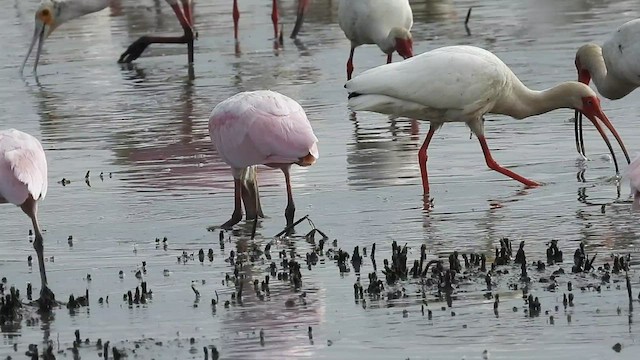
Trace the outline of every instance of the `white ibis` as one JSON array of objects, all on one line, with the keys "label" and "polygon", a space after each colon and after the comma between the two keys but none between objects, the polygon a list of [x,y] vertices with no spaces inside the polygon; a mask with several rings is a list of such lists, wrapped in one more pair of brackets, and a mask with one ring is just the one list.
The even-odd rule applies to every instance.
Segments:
[{"label": "white ibis", "polygon": [[387,63],[392,62],[392,55],[395,50],[404,58],[413,57],[412,38],[410,31],[413,23],[412,10],[408,0],[339,0],[338,15],[339,24],[345,35],[351,42],[350,55],[347,64],[347,79],[350,80],[354,69],[353,62],[354,51],[356,47],[365,44],[376,44],[387,56]]},{"label": "white ibis", "polygon": [[430,51],[400,62],[383,65],[366,71],[346,83],[349,94],[348,106],[354,111],[363,110],[430,121],[430,128],[418,155],[422,178],[424,194],[430,194],[427,172],[427,149],[435,131],[446,122],[465,122],[478,138],[488,167],[528,186],[533,187],[539,184],[502,167],[493,159],[485,138],[483,118],[485,113],[504,114],[519,119],[548,112],[560,108],[573,108],[585,114],[597,128],[610,150],[617,168],[617,162],[610,143],[598,119],[614,133],[625,154],[626,149],[614,128],[601,109],[598,97],[588,86],[578,82],[565,82],[546,90],[536,91],[527,88],[501,60],[489,51],[474,46],[447,46]]},{"label": "white ibis", "polygon": [[[616,30],[604,43],[602,47],[592,43],[581,46],[576,53],[575,62],[579,81],[588,85],[592,79],[600,95],[608,99],[616,100],[624,97],[640,86],[640,18],[625,23]],[[583,158],[586,158],[582,130],[582,117],[576,113],[575,133],[577,150]],[[627,155],[626,161],[631,161]]]},{"label": "white ibis", "polygon": [[219,155],[231,168],[234,180],[235,196],[235,206],[232,218],[220,227],[228,229],[242,220],[241,202],[244,202],[248,220],[263,216],[259,197],[256,165],[263,164],[270,167],[281,169],[285,177],[288,202],[285,211],[287,226],[293,223],[295,208],[290,180],[290,165],[311,166],[319,157],[317,145],[318,140],[314,134],[310,123],[302,107],[294,100],[277,92],[261,90],[263,91],[242,92],[231,97],[216,105],[211,114],[209,122],[209,131],[211,139]]},{"label": "white ibis", "polygon": [[41,280],[41,287],[39,303],[41,308],[47,309],[54,305],[55,301],[54,293],[49,289],[45,269],[43,250],[43,238],[37,218],[37,202],[46,196],[48,184],[47,173],[47,163],[45,154],[41,144],[36,138],[26,133],[14,129],[0,130],[0,203],[11,203],[19,206],[26,215],[31,219],[35,236],[33,245],[37,255]]}]

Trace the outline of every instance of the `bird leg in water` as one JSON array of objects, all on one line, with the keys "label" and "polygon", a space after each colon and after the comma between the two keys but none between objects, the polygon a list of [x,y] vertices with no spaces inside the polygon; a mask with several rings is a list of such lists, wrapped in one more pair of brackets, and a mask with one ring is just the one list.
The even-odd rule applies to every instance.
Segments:
[{"label": "bird leg in water", "polygon": [[428,147],[435,132],[439,127],[438,125],[431,125],[426,137],[418,153],[418,157],[422,180],[423,188],[423,193],[426,199],[428,198],[429,192],[429,186],[427,168],[427,158],[428,160],[427,151]]},{"label": "bird leg in water", "polygon": [[234,38],[237,42],[238,38],[238,23],[240,15],[237,3],[237,0],[233,0],[233,9],[232,14],[234,22]]},{"label": "bird leg in water", "polygon": [[277,40],[281,38],[279,35],[278,28],[278,23],[279,15],[278,11],[277,0],[272,0],[272,12],[271,16],[273,24],[274,34],[274,40],[279,41]]},{"label": "bird leg in water", "polygon": [[491,169],[509,177],[520,182],[529,187],[535,187],[541,185],[536,182],[523,177],[501,166],[493,159],[489,148],[484,135],[478,135],[478,139],[481,145],[487,166]]},{"label": "bird leg in water", "polygon": [[182,36],[171,37],[151,36],[143,36],[130,45],[124,53],[119,58],[118,63],[129,63],[138,58],[150,44],[155,43],[186,44],[188,45],[188,63],[192,64],[194,60],[193,50],[194,34],[195,34],[192,21],[192,11],[191,0],[182,0],[185,10],[183,11],[178,3],[170,4],[183,29],[184,33]]},{"label": "bird leg in water", "polygon": [[41,311],[48,312],[55,304],[55,294],[48,288],[48,284],[45,269],[43,249],[43,237],[40,230],[37,218],[37,202],[30,195],[25,202],[21,206],[22,211],[31,218],[34,230],[35,236],[33,244],[37,254],[41,279],[41,284],[40,299],[38,300],[39,306]]},{"label": "bird leg in water", "polygon": [[246,213],[246,220],[252,220],[264,217],[261,207],[257,177],[257,168],[254,166],[247,169],[243,179],[242,196],[242,201],[243,201]]},{"label": "bird leg in water", "polygon": [[352,45],[350,52],[350,55],[346,65],[347,69],[347,80],[351,80],[353,69],[354,71],[353,60],[353,59],[355,47]]},{"label": "bird leg in water", "polygon": [[296,39],[297,35],[300,30],[303,23],[304,17],[309,6],[309,1],[311,0],[298,0],[297,18],[296,19],[295,25],[290,37],[292,39]]},{"label": "bird leg in water", "polygon": [[287,227],[291,226],[293,223],[295,211],[295,206],[293,198],[291,185],[290,178],[290,166],[282,167],[282,172],[284,173],[286,185],[287,195],[287,205],[285,209],[285,216]]},{"label": "bird leg in water", "polygon": [[392,56],[393,54],[391,53],[389,54],[387,54],[387,64],[388,64],[392,62]]},{"label": "bird leg in water", "polygon": [[223,229],[229,230],[236,224],[242,220],[242,191],[243,185],[241,179],[234,178],[234,210],[231,219],[225,223],[220,227]]}]

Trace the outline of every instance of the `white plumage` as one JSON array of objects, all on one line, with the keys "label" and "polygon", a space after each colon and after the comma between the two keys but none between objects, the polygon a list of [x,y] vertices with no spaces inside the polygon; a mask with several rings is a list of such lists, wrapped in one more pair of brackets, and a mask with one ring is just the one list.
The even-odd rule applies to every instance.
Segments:
[{"label": "white plumage", "polygon": [[465,122],[476,135],[481,143],[487,166],[528,186],[539,185],[500,166],[493,160],[484,136],[483,115],[487,113],[504,114],[520,119],[560,108],[572,108],[585,113],[598,129],[611,151],[615,161],[615,155],[601,126],[596,120],[597,117],[613,132],[626,155],[626,149],[614,128],[601,110],[597,96],[589,87],[578,82],[565,82],[544,91],[529,90],[500,59],[489,51],[474,46],[449,46],[436,49],[397,63],[387,64],[368,70],[346,83],[349,94],[348,107],[356,111],[366,110],[397,116],[402,116],[430,121],[431,126],[419,155],[424,194],[430,193],[426,168],[427,148],[434,133],[444,122]]},{"label": "white plumage", "polygon": [[7,200],[7,201],[16,205],[20,205],[24,203],[30,195],[36,200],[42,199],[46,196],[48,184],[47,179],[47,164],[44,151],[39,141],[32,136],[23,132],[13,129],[0,131],[0,196]]}]

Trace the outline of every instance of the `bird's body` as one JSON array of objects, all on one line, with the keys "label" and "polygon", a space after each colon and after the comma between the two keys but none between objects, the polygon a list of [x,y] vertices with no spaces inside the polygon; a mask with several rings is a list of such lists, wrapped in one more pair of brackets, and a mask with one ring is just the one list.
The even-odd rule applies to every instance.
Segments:
[{"label": "bird's body", "polygon": [[637,156],[629,165],[625,173],[625,178],[629,179],[631,194],[633,197],[632,210],[636,211],[640,211],[640,156]]},{"label": "bird's body", "polygon": [[476,135],[481,143],[487,164],[492,169],[502,173],[529,186],[535,187],[536,183],[499,166],[491,156],[484,135],[483,115],[487,113],[504,114],[520,119],[561,108],[573,108],[585,112],[592,120],[609,146],[608,139],[595,119],[596,116],[613,132],[626,153],[624,146],[606,117],[601,111],[596,94],[587,86],[578,82],[567,82],[543,91],[529,90],[500,59],[489,51],[471,46],[447,46],[427,52],[398,63],[387,64],[367,71],[347,82],[345,86],[349,92],[349,107],[354,111],[363,110],[430,121],[431,127],[419,155],[425,195],[429,192],[426,170],[426,150],[435,131],[446,122],[465,122]]},{"label": "bird's body", "polygon": [[210,137],[223,161],[230,165],[235,182],[236,194],[236,206],[233,218],[222,227],[229,228],[241,220],[240,197],[244,200],[248,220],[261,215],[255,166],[261,164],[282,169],[286,178],[289,203],[287,207],[287,223],[292,222],[294,209],[289,178],[289,168],[294,163],[304,166],[312,165],[319,156],[316,137],[302,107],[294,100],[276,92],[268,91],[241,92],[218,104],[212,111],[209,122]]},{"label": "bird's body", "polygon": [[[634,19],[620,26],[601,46],[591,43],[581,46],[576,53],[575,62],[579,81],[588,85],[592,79],[601,96],[613,100],[623,98],[640,86],[640,19]],[[581,117],[576,117],[575,131],[576,135],[576,145],[579,153],[586,159],[583,141]]]},{"label": "bird's body", "polygon": [[396,50],[403,58],[412,57],[412,39],[410,31],[413,24],[413,14],[408,0],[339,0],[338,17],[339,24],[345,35],[351,42],[351,51],[347,66],[347,75],[350,80],[353,69],[353,54],[356,47],[366,44],[376,44],[388,56],[387,63],[391,62],[392,54]]},{"label": "bird's body", "polygon": [[34,246],[37,252],[42,283],[41,296],[41,305],[49,307],[54,299],[53,293],[48,289],[44,264],[42,237],[37,218],[37,201],[42,199],[46,196],[48,184],[47,177],[47,163],[45,154],[41,144],[37,139],[30,135],[14,129],[0,130],[0,203],[11,203],[19,206],[32,220],[35,235]]}]

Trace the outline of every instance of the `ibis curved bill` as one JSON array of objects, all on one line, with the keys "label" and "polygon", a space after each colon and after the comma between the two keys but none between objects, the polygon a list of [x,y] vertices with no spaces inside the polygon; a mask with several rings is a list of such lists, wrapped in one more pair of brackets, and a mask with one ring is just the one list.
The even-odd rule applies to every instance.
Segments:
[{"label": "ibis curved bill", "polygon": [[[355,111],[368,111],[429,121],[430,129],[418,155],[424,194],[430,194],[426,165],[427,159],[427,149],[435,131],[447,122],[465,122],[478,138],[488,167],[528,186],[538,186],[537,182],[525,178],[501,166],[493,159],[485,138],[483,116],[488,113],[508,115],[520,119],[562,108],[576,109],[587,116],[597,128],[610,151],[617,169],[617,161],[611,144],[601,125],[602,122],[612,133],[617,134],[613,126],[600,107],[600,102],[595,92],[586,85],[575,81],[565,82],[543,91],[535,91],[527,88],[509,68],[497,56],[486,50],[472,46],[448,46],[429,51],[397,63],[386,64],[366,71],[346,83],[349,94],[348,107]],[[621,139],[615,136],[626,155],[626,149]]]}]

